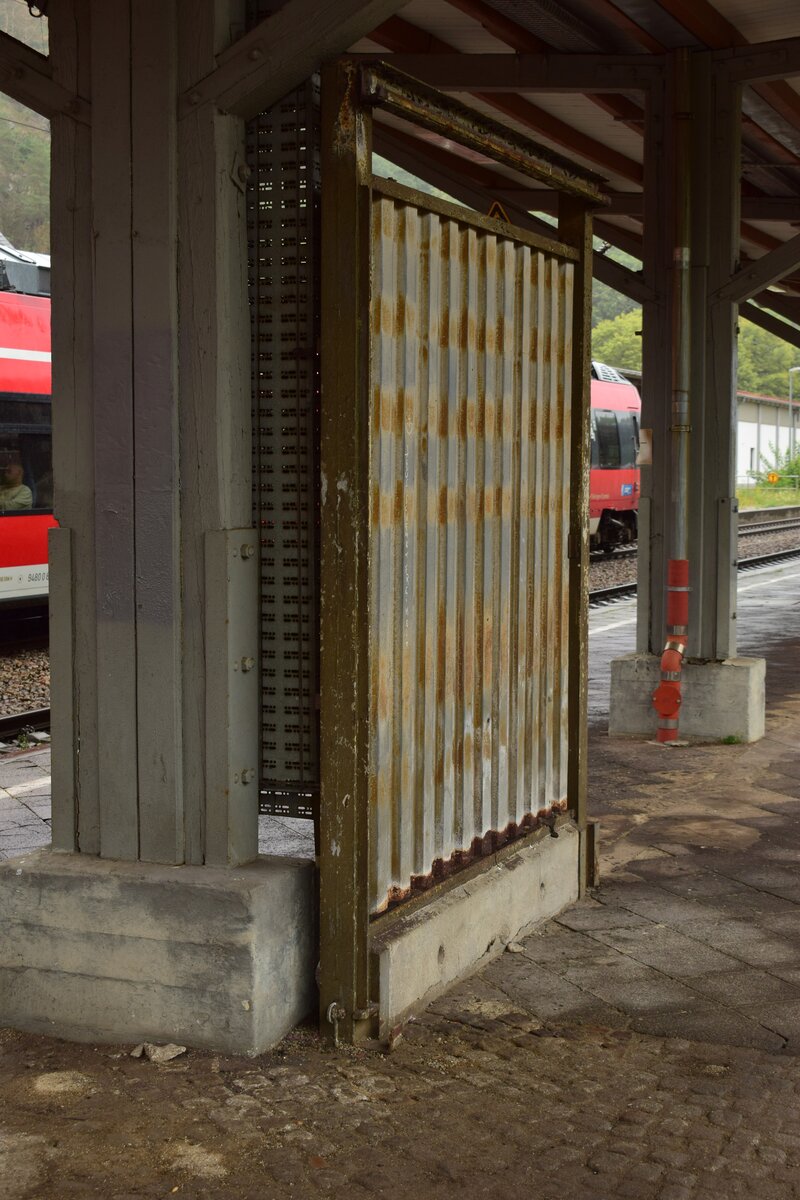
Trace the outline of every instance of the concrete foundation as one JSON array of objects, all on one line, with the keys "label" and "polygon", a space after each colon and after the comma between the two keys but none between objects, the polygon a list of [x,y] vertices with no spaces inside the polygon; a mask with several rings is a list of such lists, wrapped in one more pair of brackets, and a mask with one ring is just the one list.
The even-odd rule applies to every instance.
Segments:
[{"label": "concrete foundation", "polygon": [[313,862],[264,857],[240,868],[180,867],[103,860],[47,850],[0,863],[0,1025],[77,1040],[101,1042],[173,1042],[225,1052],[256,1054],[270,1046],[314,1007],[316,950]]},{"label": "concrete foundation", "polygon": [[[682,670],[683,696],[679,719],[679,738],[701,741],[717,741],[732,737],[742,742],[753,742],[763,737],[765,728],[765,660],[760,658],[737,658],[716,662],[685,662]],[[657,716],[651,702],[652,694],[660,679],[660,658],[653,655],[631,654],[612,661],[609,724],[609,736],[655,737],[657,727]]]},{"label": "concrete foundation", "polygon": [[380,987],[379,1035],[383,1041],[390,1041],[394,1032],[412,1014],[427,1005],[455,981],[467,975],[504,950],[508,943],[579,898],[579,833],[572,824],[560,826],[558,839],[547,836],[419,909],[399,918],[397,923],[373,939],[372,950],[378,956]]}]

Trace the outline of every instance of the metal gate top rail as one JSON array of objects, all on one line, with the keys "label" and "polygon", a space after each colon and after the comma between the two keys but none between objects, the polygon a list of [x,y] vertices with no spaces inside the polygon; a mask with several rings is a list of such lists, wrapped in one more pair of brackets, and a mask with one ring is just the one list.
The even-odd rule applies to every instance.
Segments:
[{"label": "metal gate top rail", "polygon": [[605,182],[600,175],[577,167],[565,157],[498,122],[492,120],[456,100],[381,62],[360,67],[360,96],[364,105],[381,107],[397,116],[445,137],[551,187],[596,205],[609,204],[609,198],[602,190]]}]

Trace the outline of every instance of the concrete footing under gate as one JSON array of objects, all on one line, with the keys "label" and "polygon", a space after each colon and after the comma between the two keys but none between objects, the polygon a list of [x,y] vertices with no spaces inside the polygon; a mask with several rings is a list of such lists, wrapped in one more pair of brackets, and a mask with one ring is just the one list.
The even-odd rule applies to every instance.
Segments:
[{"label": "concrete footing under gate", "polygon": [[371,950],[378,957],[380,986],[379,1037],[386,1043],[409,1016],[429,1004],[453,983],[503,951],[507,944],[573,903],[579,896],[579,852],[581,835],[573,824],[560,824],[557,839],[546,835],[415,911],[409,912],[373,937]]},{"label": "concrete footing under gate", "polygon": [[265,857],[235,869],[128,863],[44,850],[0,863],[0,1025],[82,1041],[109,1042],[173,1042],[233,1053],[258,1054],[276,1042],[314,1007],[316,957],[314,863]]},{"label": "concrete footing under gate", "polygon": [[[765,660],[761,658],[739,657],[717,662],[685,661],[682,671],[682,702],[679,717],[679,735],[681,739],[712,741],[731,739],[747,743],[763,738],[765,729]],[[658,719],[652,704],[652,694],[660,679],[660,657],[646,654],[630,654],[612,661],[609,721],[609,736],[655,737]]]}]

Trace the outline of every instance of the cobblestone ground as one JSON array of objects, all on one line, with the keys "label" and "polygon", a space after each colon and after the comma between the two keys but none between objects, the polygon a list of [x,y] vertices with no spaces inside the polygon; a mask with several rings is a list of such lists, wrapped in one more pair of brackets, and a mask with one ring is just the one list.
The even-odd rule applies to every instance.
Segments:
[{"label": "cobblestone ground", "polygon": [[798,778],[794,734],[800,723],[800,703],[789,696],[776,704],[767,740],[754,747],[698,747],[680,755],[641,745],[620,748],[595,735],[593,782],[595,809],[605,814],[607,882],[592,896],[510,949],[430,1007],[392,1054],[323,1048],[312,1031],[297,1031],[273,1053],[252,1061],[191,1051],[163,1066],[130,1057],[130,1047],[82,1047],[7,1031],[0,1033],[0,1195],[5,1200],[167,1197],[250,1200],[295,1196],[475,1197],[586,1200],[721,1200],[744,1195],[769,1200],[800,1196],[800,904]]},{"label": "cobblestone ground", "polygon": [[325,1052],[301,1032],[292,1036],[277,1053],[255,1062],[193,1053],[164,1067],[133,1059],[119,1048],[82,1049],[7,1033],[0,1043],[0,1192],[7,1200],[99,1196],[112,1200],[171,1196],[240,1200],[293,1196],[491,1197],[496,1198],[628,1197],[667,1200],[717,1200],[749,1194],[763,1200],[800,1196],[800,1065],[795,1058],[588,1026],[546,1030],[509,1004],[505,1010],[464,994],[468,1010],[460,1021],[428,1015],[389,1058],[365,1052]]},{"label": "cobblestone ground", "polygon": [[[597,727],[592,737],[591,809],[600,818],[604,883],[594,894],[505,952],[428,1009],[391,1054],[325,1048],[311,1031],[296,1031],[274,1053],[252,1060],[191,1051],[162,1066],[130,1056],[130,1047],[86,1047],[0,1030],[0,1200],[128,1200],[174,1196],[210,1200],[375,1196],[552,1200],[729,1200],[789,1200],[800,1195],[800,707],[797,684],[800,640],[777,623],[765,600],[760,640],[769,652],[767,738],[752,746],[707,746],[667,752],[642,743],[611,744]],[[0,796],[0,856],[18,851],[28,837],[46,840],[45,758],[6,770]]]}]

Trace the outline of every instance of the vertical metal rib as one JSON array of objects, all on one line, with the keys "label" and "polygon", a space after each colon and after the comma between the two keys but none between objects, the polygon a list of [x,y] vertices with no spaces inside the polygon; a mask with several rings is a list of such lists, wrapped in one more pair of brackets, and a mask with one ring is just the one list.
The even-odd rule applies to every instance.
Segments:
[{"label": "vertical metal rib", "polygon": [[509,240],[389,197],[375,199],[373,226],[371,518],[371,759],[373,912],[495,844],[565,798],[566,640],[571,265]]}]

